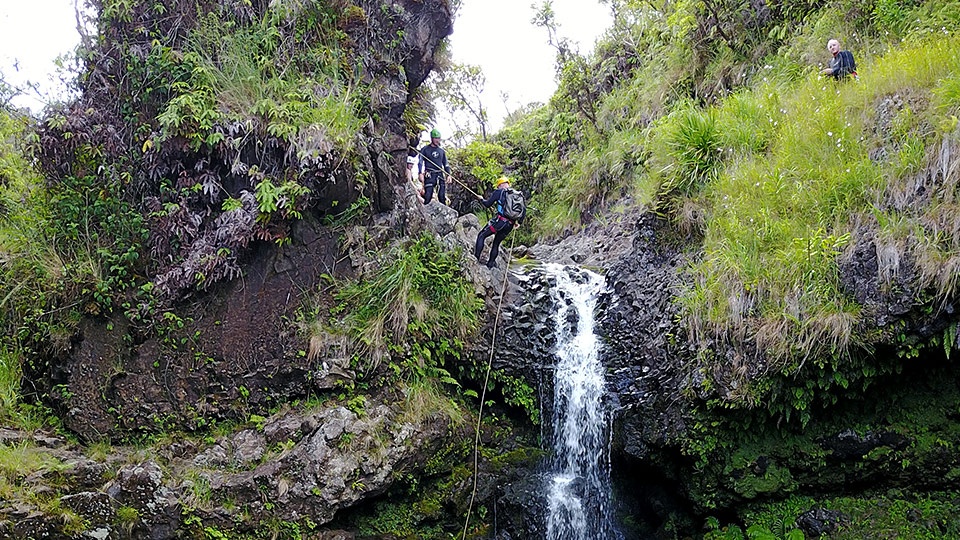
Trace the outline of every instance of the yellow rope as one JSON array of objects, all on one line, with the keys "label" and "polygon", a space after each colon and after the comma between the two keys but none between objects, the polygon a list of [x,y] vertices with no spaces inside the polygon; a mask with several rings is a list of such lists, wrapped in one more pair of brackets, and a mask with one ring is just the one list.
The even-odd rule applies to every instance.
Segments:
[{"label": "yellow rope", "polygon": [[471,514],[478,488],[478,479],[479,473],[478,469],[481,423],[486,392],[492,367],[492,362],[495,350],[496,337],[509,270],[509,266],[516,237],[512,236],[510,248],[508,252],[500,294],[491,339],[487,368],[482,391],[480,397],[480,406],[477,418],[474,455],[473,487],[467,512],[462,536],[462,540],[466,539]]}]

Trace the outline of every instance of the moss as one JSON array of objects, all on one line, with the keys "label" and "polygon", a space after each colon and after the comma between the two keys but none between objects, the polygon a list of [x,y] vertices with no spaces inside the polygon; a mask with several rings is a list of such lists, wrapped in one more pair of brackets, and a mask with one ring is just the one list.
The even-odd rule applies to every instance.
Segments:
[{"label": "moss", "polygon": [[705,538],[717,539],[737,538],[735,531],[747,531],[750,538],[767,538],[761,532],[776,538],[800,538],[797,521],[800,516],[814,508],[840,513],[836,527],[828,536],[833,540],[859,540],[866,538],[929,539],[960,538],[960,494],[952,492],[939,492],[918,496],[892,491],[888,493],[859,497],[816,498],[807,496],[793,496],[777,502],[744,506],[738,510],[738,523],[722,523],[712,517],[707,522],[712,530]]},{"label": "moss", "polygon": [[814,409],[806,426],[775,422],[762,411],[729,411],[724,409],[701,411],[692,426],[701,426],[687,435],[697,440],[685,444],[688,449],[697,449],[700,467],[684,479],[692,501],[702,510],[742,508],[744,504],[761,503],[790,494],[840,495],[860,484],[875,488],[905,486],[922,495],[927,490],[947,489],[960,475],[960,457],[955,450],[960,444],[960,427],[955,420],[960,412],[960,391],[953,385],[942,385],[943,380],[956,380],[960,369],[946,364],[929,364],[890,377],[876,378],[868,392],[840,400],[833,406]]},{"label": "moss", "polygon": [[491,460],[491,464],[495,471],[500,471],[522,465],[530,465],[536,463],[548,453],[540,448],[530,447],[522,447],[496,456]]},{"label": "moss", "polygon": [[734,490],[739,494],[749,499],[765,494],[780,494],[794,492],[797,488],[797,483],[794,479],[789,469],[773,465],[766,470],[762,475],[752,475],[741,478],[734,483]]}]

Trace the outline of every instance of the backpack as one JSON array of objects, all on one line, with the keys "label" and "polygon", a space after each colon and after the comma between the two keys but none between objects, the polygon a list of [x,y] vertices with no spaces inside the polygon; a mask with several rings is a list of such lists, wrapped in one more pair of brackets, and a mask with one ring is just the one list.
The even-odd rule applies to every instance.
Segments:
[{"label": "backpack", "polygon": [[525,210],[525,202],[524,197],[521,191],[513,189],[506,189],[501,197],[501,200],[498,206],[498,213],[509,220],[515,221],[523,217]]}]

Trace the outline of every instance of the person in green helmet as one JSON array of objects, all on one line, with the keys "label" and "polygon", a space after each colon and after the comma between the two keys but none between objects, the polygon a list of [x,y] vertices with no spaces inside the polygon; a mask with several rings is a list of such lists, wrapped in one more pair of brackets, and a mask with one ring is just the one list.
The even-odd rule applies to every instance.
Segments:
[{"label": "person in green helmet", "polygon": [[440,146],[440,140],[441,136],[439,130],[433,129],[430,134],[431,142],[419,150],[421,157],[419,167],[419,178],[424,186],[423,199],[425,204],[430,202],[433,196],[434,189],[438,187],[438,201],[444,204],[446,200],[446,186],[449,182],[451,170],[444,150]]}]

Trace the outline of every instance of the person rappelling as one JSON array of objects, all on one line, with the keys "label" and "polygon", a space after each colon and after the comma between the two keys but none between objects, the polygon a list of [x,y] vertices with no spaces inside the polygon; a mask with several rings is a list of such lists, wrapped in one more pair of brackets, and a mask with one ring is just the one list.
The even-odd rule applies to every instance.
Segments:
[{"label": "person rappelling", "polygon": [[431,140],[429,144],[425,146],[418,151],[421,157],[419,167],[419,178],[423,185],[423,201],[425,205],[432,200],[435,186],[438,190],[437,195],[439,203],[446,204],[446,185],[450,180],[451,170],[444,149],[440,147],[440,131],[434,128],[430,133]]},{"label": "person rappelling", "polygon": [[481,257],[487,236],[494,235],[489,258],[486,264],[487,268],[495,268],[500,244],[509,233],[523,222],[526,214],[526,206],[522,192],[511,188],[509,179],[501,176],[495,183],[495,189],[487,199],[477,196],[477,198],[485,208],[489,208],[496,205],[496,214],[478,233],[474,254],[478,261],[482,263]]}]

